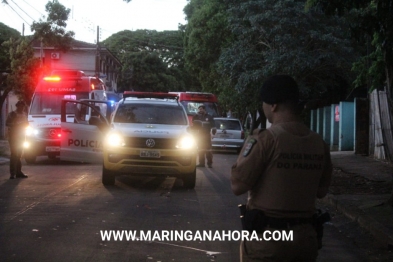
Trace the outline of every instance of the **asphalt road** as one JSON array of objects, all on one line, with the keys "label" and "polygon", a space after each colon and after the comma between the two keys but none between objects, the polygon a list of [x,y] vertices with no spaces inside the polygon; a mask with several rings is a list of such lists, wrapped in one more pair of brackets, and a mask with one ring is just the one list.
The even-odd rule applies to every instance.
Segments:
[{"label": "asphalt road", "polygon": [[[103,240],[100,233],[104,230],[117,230],[153,232],[176,231],[225,231],[241,229],[237,205],[246,201],[246,195],[237,197],[232,194],[229,184],[230,168],[238,156],[232,153],[226,154],[214,154],[214,168],[198,168],[196,186],[194,190],[186,190],[182,188],[182,181],[172,178],[146,178],[118,177],[115,186],[106,187],[101,184],[101,166],[49,160],[40,157],[36,165],[23,165],[23,170],[30,178],[9,180],[8,165],[0,166],[0,261],[239,261],[239,241],[151,241]],[[343,229],[347,226],[345,218],[337,217],[334,222],[326,225],[324,246],[317,261],[369,261],[370,251],[354,242]]]}]

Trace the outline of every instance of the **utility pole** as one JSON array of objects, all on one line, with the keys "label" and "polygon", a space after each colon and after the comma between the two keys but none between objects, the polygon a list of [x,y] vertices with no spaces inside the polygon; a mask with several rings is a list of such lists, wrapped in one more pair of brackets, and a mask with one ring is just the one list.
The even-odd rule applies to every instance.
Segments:
[{"label": "utility pole", "polygon": [[96,63],[95,74],[97,78],[99,78],[100,72],[100,52],[99,35],[99,26],[97,26],[97,37],[96,44],[97,42],[96,57]]},{"label": "utility pole", "polygon": [[40,41],[40,68],[44,67],[43,66],[43,39],[41,36]]}]

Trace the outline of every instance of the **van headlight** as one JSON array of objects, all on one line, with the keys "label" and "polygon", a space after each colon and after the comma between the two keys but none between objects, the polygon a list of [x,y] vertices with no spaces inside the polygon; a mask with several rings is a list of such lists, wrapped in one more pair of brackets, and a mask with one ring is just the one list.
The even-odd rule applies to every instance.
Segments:
[{"label": "van headlight", "polygon": [[25,135],[28,136],[34,136],[38,134],[38,130],[33,128],[34,127],[29,126],[27,127],[26,127],[25,131]]},{"label": "van headlight", "polygon": [[28,141],[24,141],[23,146],[23,148],[27,149],[30,148],[30,143]]},{"label": "van headlight", "polygon": [[120,147],[125,146],[125,142],[123,136],[117,133],[111,133],[107,135],[105,139],[105,144],[108,146],[116,147]]},{"label": "van headlight", "polygon": [[177,141],[176,148],[183,149],[191,149],[195,147],[196,147],[196,142],[194,138],[195,137],[189,136],[185,136],[181,138]]}]

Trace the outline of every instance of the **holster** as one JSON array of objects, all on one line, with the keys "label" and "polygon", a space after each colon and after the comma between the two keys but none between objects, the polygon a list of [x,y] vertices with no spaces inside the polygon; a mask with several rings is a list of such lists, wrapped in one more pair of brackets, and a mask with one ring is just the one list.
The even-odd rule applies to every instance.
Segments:
[{"label": "holster", "polygon": [[258,233],[262,233],[265,228],[266,228],[267,222],[266,216],[264,215],[263,211],[255,209],[249,210],[248,211],[245,204],[242,204],[238,206],[240,210],[240,217],[242,225],[242,229],[247,231],[251,233],[255,231]]},{"label": "holster", "polygon": [[327,212],[322,212],[322,210],[318,209],[316,214],[314,214],[313,219],[314,228],[315,228],[317,235],[318,245],[318,249],[321,249],[322,247],[323,229],[324,231],[323,224],[331,220],[331,217],[329,213]]},{"label": "holster", "polygon": [[316,230],[319,250],[322,246],[323,228],[323,224],[331,220],[330,214],[327,212],[323,212],[320,210],[315,214],[311,217],[307,218],[274,218],[266,216],[263,211],[256,209],[248,210],[244,204],[238,206],[240,210],[240,217],[242,225],[243,230],[249,231],[251,234],[254,230],[258,233],[262,233],[268,226],[272,228],[279,229],[289,229],[294,226],[301,224],[312,224]]}]

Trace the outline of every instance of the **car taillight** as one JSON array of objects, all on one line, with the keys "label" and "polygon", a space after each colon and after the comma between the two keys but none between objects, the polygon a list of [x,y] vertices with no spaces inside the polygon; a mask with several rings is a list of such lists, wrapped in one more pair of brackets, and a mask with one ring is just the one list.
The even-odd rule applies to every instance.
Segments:
[{"label": "car taillight", "polygon": [[241,139],[244,139],[245,137],[244,131],[241,131]]}]

